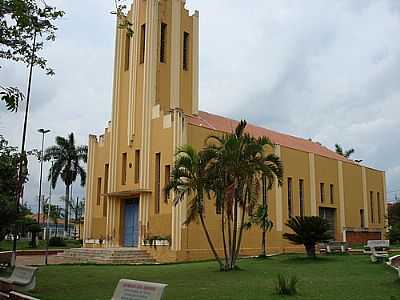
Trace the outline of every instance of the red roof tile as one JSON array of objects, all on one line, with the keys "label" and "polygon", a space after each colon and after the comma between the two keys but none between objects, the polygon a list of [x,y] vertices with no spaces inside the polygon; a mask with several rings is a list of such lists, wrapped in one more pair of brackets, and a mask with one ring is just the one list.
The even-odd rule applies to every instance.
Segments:
[{"label": "red roof tile", "polygon": [[[349,160],[324,146],[318,143],[312,141],[281,133],[264,128],[256,126],[252,124],[247,124],[246,131],[254,136],[265,136],[271,139],[273,143],[290,148],[300,150],[305,152],[317,154],[328,158],[354,163],[353,161]],[[190,124],[222,132],[231,132],[236,128],[238,121],[212,114],[207,112],[200,111],[197,116],[192,115],[188,116],[189,125]]]}]

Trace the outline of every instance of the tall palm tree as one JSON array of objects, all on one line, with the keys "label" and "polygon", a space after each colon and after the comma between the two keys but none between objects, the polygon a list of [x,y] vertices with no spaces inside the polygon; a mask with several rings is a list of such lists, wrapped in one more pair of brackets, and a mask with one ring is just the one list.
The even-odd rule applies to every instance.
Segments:
[{"label": "tall palm tree", "polygon": [[217,252],[216,251],[204,219],[204,211],[205,205],[203,196],[209,192],[209,179],[206,173],[207,159],[203,152],[197,152],[191,145],[184,145],[179,149],[175,155],[176,159],[169,183],[164,188],[166,193],[173,191],[175,195],[174,204],[175,205],[184,199],[184,195],[191,198],[189,207],[187,220],[184,222],[187,224],[191,223],[199,218],[208,243],[213,254],[221,269],[223,268],[222,262]]},{"label": "tall palm tree", "polygon": [[67,138],[59,136],[55,137],[56,145],[50,147],[46,149],[44,157],[45,160],[54,159],[54,163],[50,170],[48,180],[51,181],[52,187],[55,188],[58,178],[61,178],[65,185],[64,212],[65,210],[64,219],[65,219],[64,226],[65,235],[68,230],[70,191],[70,187],[76,180],[79,174],[81,181],[81,186],[84,186],[86,182],[86,170],[79,164],[82,162],[87,163],[87,155],[88,149],[86,145],[78,146],[75,145],[74,133],[70,133]]},{"label": "tall palm tree", "polygon": [[[282,184],[283,176],[283,168],[282,163],[279,158],[274,154],[268,154],[267,149],[274,149],[274,145],[267,137],[262,137],[256,138],[245,132],[247,121],[241,121],[238,125],[234,132],[226,134],[222,136],[211,136],[206,140],[207,144],[206,149],[208,160],[208,174],[213,174],[220,179],[214,182],[215,186],[213,188],[216,195],[219,195],[222,209],[221,223],[224,246],[225,260],[225,269],[230,270],[234,269],[240,252],[243,230],[246,226],[245,219],[246,214],[251,216],[251,210],[254,208],[257,201],[258,187],[261,186],[260,182],[265,175],[268,185],[269,190],[276,179],[278,184]],[[227,224],[227,230],[224,229]]]}]

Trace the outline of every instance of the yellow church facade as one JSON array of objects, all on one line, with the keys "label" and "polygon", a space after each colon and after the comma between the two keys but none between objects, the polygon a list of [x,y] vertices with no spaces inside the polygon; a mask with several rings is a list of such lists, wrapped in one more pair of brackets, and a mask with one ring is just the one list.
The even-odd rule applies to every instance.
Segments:
[{"label": "yellow church facade", "polygon": [[[208,258],[212,256],[200,225],[195,223],[185,225],[188,198],[175,206],[170,195],[166,195],[163,189],[169,179],[174,160],[174,154],[180,145],[190,144],[200,149],[209,134],[221,134],[235,128],[237,121],[232,120],[199,110],[199,12],[191,13],[185,8],[185,0],[135,0],[128,15],[134,33],[131,37],[125,29],[116,28],[115,63],[112,108],[112,118],[102,136],[89,136],[88,172],[84,229],[84,247],[131,247],[149,250],[158,261],[181,261]],[[267,237],[269,251],[294,251],[299,249],[282,239],[282,235],[287,229],[285,224],[290,216],[307,215],[320,215],[330,222],[336,240],[359,243],[369,239],[383,239],[386,207],[385,173],[356,163],[343,157],[315,142],[280,133],[250,124],[247,130],[255,136],[266,135],[276,144],[275,153],[280,156],[284,166],[284,182],[282,186],[275,185],[264,197],[268,197],[269,215],[275,225]],[[216,247],[222,251],[220,217],[213,201],[209,199],[206,203],[205,219]],[[261,246],[259,230],[255,227],[244,233],[242,252],[245,256],[259,254]],[[163,237],[169,242],[161,243],[154,249],[145,242],[153,237]]]}]

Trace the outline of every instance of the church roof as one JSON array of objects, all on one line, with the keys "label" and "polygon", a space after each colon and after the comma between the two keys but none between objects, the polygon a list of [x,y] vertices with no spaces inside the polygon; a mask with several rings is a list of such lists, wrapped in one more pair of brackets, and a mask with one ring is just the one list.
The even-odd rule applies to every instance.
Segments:
[{"label": "church roof", "polygon": [[[354,163],[354,162],[340,155],[319,143],[309,140],[274,131],[248,123],[246,131],[252,135],[257,137],[262,136],[266,136],[274,143],[285,147],[303,151],[305,152],[312,153],[325,157],[346,162]],[[189,124],[210,129],[213,130],[223,132],[232,132],[236,127],[239,122],[235,120],[227,118],[217,115],[202,111],[201,110],[197,116],[193,115],[188,116]]]}]

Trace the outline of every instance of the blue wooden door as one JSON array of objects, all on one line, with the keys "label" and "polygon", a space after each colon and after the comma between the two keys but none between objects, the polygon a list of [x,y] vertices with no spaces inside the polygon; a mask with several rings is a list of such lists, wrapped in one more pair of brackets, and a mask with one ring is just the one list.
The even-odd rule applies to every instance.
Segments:
[{"label": "blue wooden door", "polygon": [[137,247],[138,245],[139,228],[138,227],[138,210],[139,206],[138,204],[138,200],[128,200],[125,202],[124,227],[124,246],[127,247]]}]

